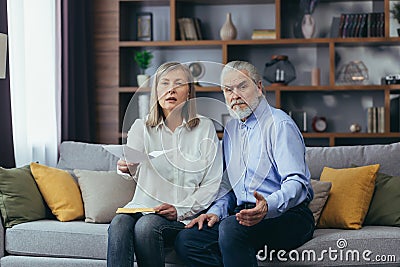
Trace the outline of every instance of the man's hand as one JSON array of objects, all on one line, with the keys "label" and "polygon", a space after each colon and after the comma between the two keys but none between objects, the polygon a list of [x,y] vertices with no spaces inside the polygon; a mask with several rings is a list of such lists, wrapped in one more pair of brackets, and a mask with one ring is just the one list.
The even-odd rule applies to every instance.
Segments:
[{"label": "man's hand", "polygon": [[215,223],[219,221],[219,217],[215,214],[210,213],[208,214],[202,214],[196,218],[191,221],[190,223],[185,226],[185,228],[190,228],[194,226],[196,224],[198,224],[198,228],[200,231],[203,227],[203,225],[206,221],[208,226],[208,227],[212,227]]},{"label": "man's hand", "polygon": [[132,171],[136,171],[136,167],[138,166],[138,163],[127,163],[125,160],[119,159],[117,163],[118,170],[119,170],[123,173],[130,174],[134,172]]},{"label": "man's hand", "polygon": [[153,208],[156,210],[156,213],[168,219],[168,220],[175,221],[177,220],[177,212],[176,208],[172,205],[165,203]]},{"label": "man's hand", "polygon": [[266,214],[267,214],[268,208],[267,203],[265,199],[262,195],[255,191],[254,190],[254,195],[256,199],[256,205],[254,208],[250,209],[244,209],[240,211],[240,212],[236,214],[236,218],[239,222],[241,225],[248,226],[252,226],[258,223],[262,220],[263,220]]}]

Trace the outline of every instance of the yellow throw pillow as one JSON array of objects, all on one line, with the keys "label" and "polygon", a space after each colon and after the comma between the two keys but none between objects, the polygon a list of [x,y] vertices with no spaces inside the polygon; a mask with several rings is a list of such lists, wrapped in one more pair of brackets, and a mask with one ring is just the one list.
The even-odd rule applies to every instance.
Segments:
[{"label": "yellow throw pillow", "polygon": [[378,163],[374,165],[365,166],[354,168],[336,169],[325,167],[324,168],[321,174],[320,181],[327,181],[332,183],[332,185],[327,202],[323,210],[317,226],[319,228],[332,228],[355,229],[360,229],[367,213],[373,195],[376,176],[380,166]]},{"label": "yellow throw pillow", "polygon": [[41,193],[48,206],[59,221],[69,221],[84,218],[84,212],[83,203],[78,184],[74,179],[67,171],[46,166],[35,163],[31,163],[30,166],[32,174],[35,179]]}]

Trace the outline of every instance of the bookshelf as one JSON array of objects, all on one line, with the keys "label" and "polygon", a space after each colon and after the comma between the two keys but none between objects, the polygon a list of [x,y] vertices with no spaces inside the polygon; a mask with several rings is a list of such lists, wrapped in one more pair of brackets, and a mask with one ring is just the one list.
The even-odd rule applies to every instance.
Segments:
[{"label": "bookshelf", "polygon": [[[96,64],[98,141],[104,143],[119,143],[125,135],[122,126],[123,117],[130,99],[137,90],[136,75],[139,71],[132,58],[135,50],[146,49],[153,51],[155,56],[152,67],[147,71],[153,75],[157,66],[166,61],[173,60],[184,62],[201,60],[225,63],[232,60],[241,59],[251,61],[262,73],[265,64],[273,55],[286,54],[296,69],[297,79],[286,86],[272,86],[265,82],[268,101],[273,105],[286,111],[304,110],[307,114],[307,132],[303,133],[307,146],[327,146],[400,142],[400,130],[391,126],[400,112],[395,113],[393,104],[400,94],[400,84],[382,85],[381,78],[400,69],[400,39],[396,33],[397,22],[390,16],[390,7],[395,1],[387,0],[359,1],[321,0],[312,15],[316,22],[316,31],[311,39],[295,38],[294,27],[298,18],[298,1],[288,0],[275,0],[259,1],[241,0],[221,1],[199,0],[192,1],[186,0],[95,0],[95,46]],[[382,37],[349,37],[343,38],[330,36],[332,19],[343,14],[374,13],[384,13],[384,29]],[[361,59],[368,68],[369,80],[359,84],[342,84],[337,81],[337,72],[345,63]],[[151,12],[153,16],[154,36],[153,41],[136,41],[134,32],[136,12]],[[200,18],[203,40],[180,40],[178,20],[183,17]],[[385,111],[383,133],[367,133],[367,109],[372,106],[383,106]],[[219,35],[219,29],[224,24],[226,12],[231,12],[233,21],[238,31],[237,40],[221,41]],[[253,29],[276,29],[276,39],[251,40]],[[219,87],[207,87],[197,87],[198,95],[224,100]],[[322,133],[313,132],[311,123],[314,116],[323,116],[327,118],[328,126],[327,131]],[[317,66],[321,71],[320,85],[311,86],[311,70]],[[363,129],[358,133],[351,133],[349,128],[352,123],[359,123]]]}]

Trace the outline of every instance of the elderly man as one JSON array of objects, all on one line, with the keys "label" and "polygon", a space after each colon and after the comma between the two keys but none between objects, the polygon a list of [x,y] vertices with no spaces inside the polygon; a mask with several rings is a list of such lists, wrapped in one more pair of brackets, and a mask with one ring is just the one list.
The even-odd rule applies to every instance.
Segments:
[{"label": "elderly man", "polygon": [[305,147],[303,138],[295,123],[286,113],[269,105],[263,95],[263,87],[261,78],[253,64],[241,61],[233,61],[224,66],[221,76],[221,85],[230,114],[234,118],[227,123],[223,140],[223,148],[226,171],[224,177],[225,185],[229,184],[232,190],[221,188],[219,197],[205,213],[192,220],[178,236],[175,243],[175,250],[188,266],[257,266],[257,253],[261,250],[291,250],[303,244],[312,238],[314,230],[314,218],[307,205],[313,199],[313,191],[310,184],[310,174],[305,161]]}]

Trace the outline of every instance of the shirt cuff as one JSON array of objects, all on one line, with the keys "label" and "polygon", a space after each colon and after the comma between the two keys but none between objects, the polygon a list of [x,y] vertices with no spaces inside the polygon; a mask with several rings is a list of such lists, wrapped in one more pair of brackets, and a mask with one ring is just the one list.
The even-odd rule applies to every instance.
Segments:
[{"label": "shirt cuff", "polygon": [[274,218],[280,216],[281,214],[278,210],[278,200],[276,195],[272,194],[268,196],[267,195],[266,200],[268,208],[267,213],[265,217],[266,218]]},{"label": "shirt cuff", "polygon": [[228,217],[228,212],[223,210],[227,210],[222,208],[224,207],[220,207],[216,205],[212,206],[211,206],[207,212],[208,213],[216,214],[218,216],[219,220],[221,220],[227,217]]}]

